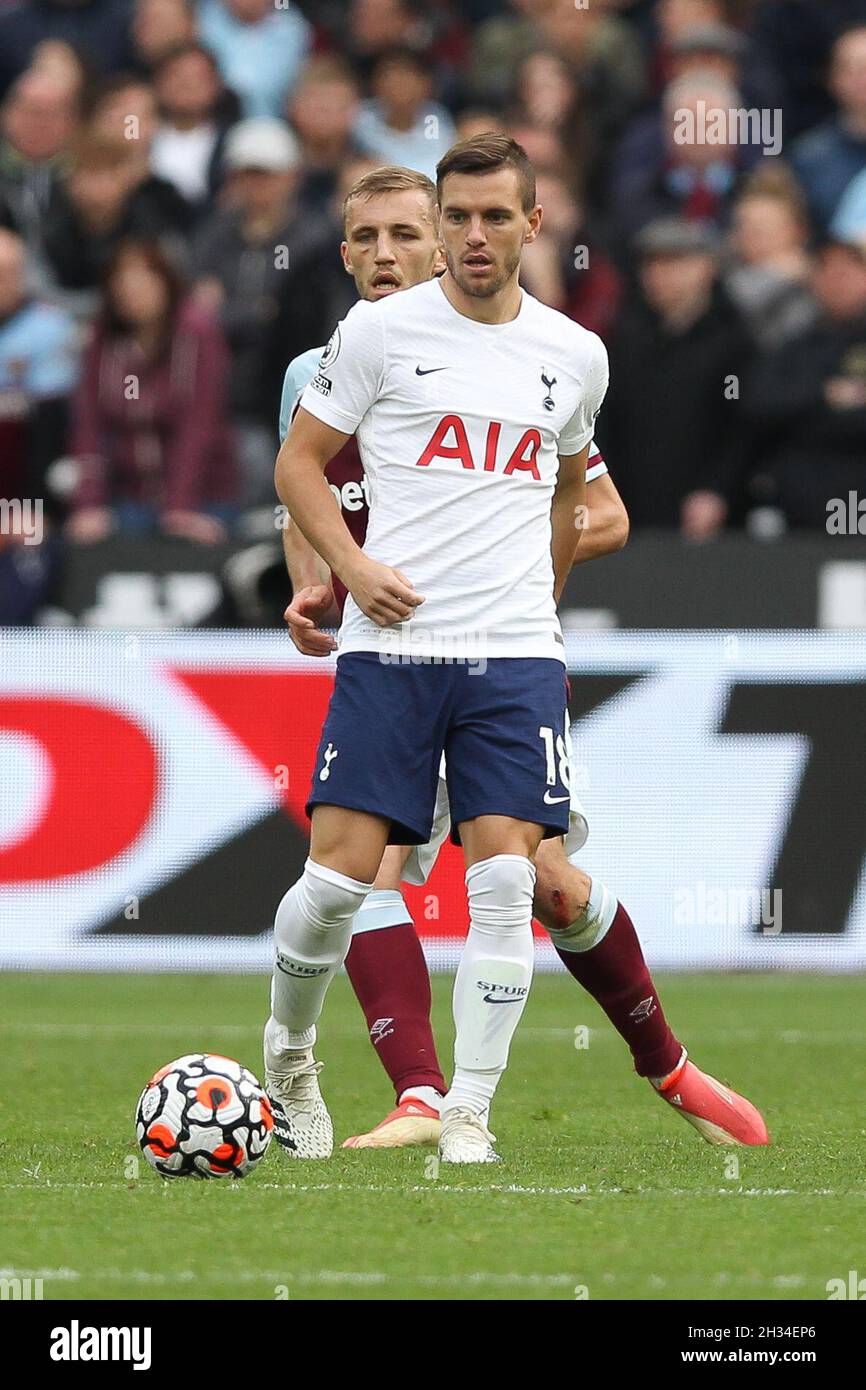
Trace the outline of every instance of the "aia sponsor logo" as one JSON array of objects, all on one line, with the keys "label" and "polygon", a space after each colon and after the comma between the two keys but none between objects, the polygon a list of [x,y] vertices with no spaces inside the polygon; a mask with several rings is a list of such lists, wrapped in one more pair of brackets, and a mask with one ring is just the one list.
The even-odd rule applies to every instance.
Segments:
[{"label": "aia sponsor logo", "polygon": [[415,466],[428,467],[434,460],[459,461],[463,469],[508,475],[526,472],[536,480],[541,481],[537,460],[541,444],[541,432],[535,428],[525,430],[511,450],[501,442],[503,423],[495,421],[490,422],[487,429],[483,459],[477,464],[470,443],[466,425],[461,416],[450,414],[442,418]]}]

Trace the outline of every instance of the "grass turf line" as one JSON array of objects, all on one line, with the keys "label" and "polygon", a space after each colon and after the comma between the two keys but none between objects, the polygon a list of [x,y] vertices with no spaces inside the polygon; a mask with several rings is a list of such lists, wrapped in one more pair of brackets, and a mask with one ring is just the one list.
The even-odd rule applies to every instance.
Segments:
[{"label": "grass turf line", "polygon": [[[626,1050],[595,1005],[565,975],[537,978],[495,1107],[494,1126],[505,1162],[494,1170],[441,1168],[437,1180],[426,1177],[430,1150],[338,1152],[329,1163],[293,1164],[276,1147],[246,1182],[162,1182],[140,1157],[140,1177],[128,1180],[126,1161],[138,1154],[131,1118],[140,1088],[156,1067],[187,1051],[225,1051],[261,1073],[260,1037],[268,990],[262,978],[214,976],[0,975],[0,1043],[6,1064],[0,1096],[0,1271],[43,1277],[45,1298],[261,1298],[394,1299],[571,1299],[584,1287],[596,1298],[824,1299],[826,1281],[863,1267],[866,1218],[861,1065],[866,979],[793,976],[669,976],[660,983],[667,1014],[698,1064],[749,1095],[765,1112],[774,1143],[769,1150],[713,1149],[634,1076]],[[345,978],[329,994],[318,1053],[338,1139],[372,1126],[392,1100]],[[451,1056],[450,980],[434,979],[435,1015],[442,1059]],[[589,1026],[589,1047],[575,1049],[574,1029]]]}]

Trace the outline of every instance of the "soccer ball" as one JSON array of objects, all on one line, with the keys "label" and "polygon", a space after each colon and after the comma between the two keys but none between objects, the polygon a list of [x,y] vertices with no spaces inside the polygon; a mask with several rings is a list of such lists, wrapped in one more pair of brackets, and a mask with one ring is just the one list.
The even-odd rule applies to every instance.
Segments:
[{"label": "soccer ball", "polygon": [[253,1073],[234,1060],[215,1054],[190,1054],[173,1061],[155,1073],[140,1096],[136,1113],[136,1131],[140,1146],[149,1163],[164,1177],[241,1178],[249,1174],[265,1155],[271,1139],[273,1118],[270,1102]]}]

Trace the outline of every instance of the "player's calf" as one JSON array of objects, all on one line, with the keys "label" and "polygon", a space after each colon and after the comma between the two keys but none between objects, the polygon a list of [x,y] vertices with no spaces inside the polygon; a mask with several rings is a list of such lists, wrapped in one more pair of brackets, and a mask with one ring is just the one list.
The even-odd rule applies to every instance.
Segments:
[{"label": "player's calf", "polygon": [[321,1158],[331,1156],[334,1130],[317,1082],[319,1066],[314,1059],[315,1028],[329,983],[345,958],[351,937],[352,920],[372,887],[309,859],[302,876],[280,903],[275,920],[275,962],[271,994],[271,1016],[265,1028],[265,1079],[275,1118],[274,1136],[290,1155],[303,1158]]},{"label": "player's calf", "polygon": [[506,1067],[510,1045],[524,1008],[531,983],[534,959],[531,922],[535,869],[530,859],[514,854],[500,854],[473,864],[466,873],[471,925],[455,981],[453,1003],[456,1028],[454,1080],[442,1104],[441,1158],[455,1162],[491,1162],[492,1147],[485,1120],[500,1078]]},{"label": "player's calf", "polygon": [[592,880],[566,858],[562,842],[545,841],[536,858],[538,874],[534,913],[549,932],[560,959],[574,978],[594,997],[630,1048],[637,1073],[646,1077],[666,1076],[677,1064],[683,1048],[669,1027],[631,919],[616,897],[597,880]]},{"label": "player's calf", "polygon": [[748,1100],[700,1070],[688,1058],[684,1048],[669,1028],[630,917],[609,891],[591,879],[567,859],[561,841],[545,841],[536,858],[537,875],[535,914],[550,934],[561,960],[575,979],[597,1000],[630,1048],[638,1074],[648,1079],[656,1092],[710,1143],[765,1146],[770,1141],[762,1115]]}]

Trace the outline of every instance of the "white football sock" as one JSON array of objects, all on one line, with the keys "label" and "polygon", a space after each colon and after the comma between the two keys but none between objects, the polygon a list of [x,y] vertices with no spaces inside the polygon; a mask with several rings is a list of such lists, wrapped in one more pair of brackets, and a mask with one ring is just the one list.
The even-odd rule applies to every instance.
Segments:
[{"label": "white football sock", "polygon": [[373,889],[368,895],[356,914],[352,924],[352,934],[356,935],[412,922],[412,917],[400,890],[379,890]]},{"label": "white football sock", "polygon": [[413,1099],[419,1100],[439,1112],[443,1098],[440,1093],[430,1086],[422,1085],[408,1088],[399,1095],[398,1105],[408,1100]]},{"label": "white football sock", "polygon": [[463,1105],[479,1115],[486,1113],[508,1060],[509,1048],[527,999],[533,971],[534,955],[531,922],[536,873],[533,863],[522,855],[502,854],[477,863],[465,872],[471,924],[454,985],[453,1008],[456,1028],[454,1080],[441,1106],[442,1112]]},{"label": "white football sock", "polygon": [[619,905],[617,898],[596,879],[592,879],[587,904],[583,912],[564,930],[548,930],[557,949],[579,953],[590,950],[600,943],[611,927]]},{"label": "white football sock", "polygon": [[351,940],[352,920],[372,887],[308,860],[302,876],[286,894],[277,910],[274,927],[276,952],[272,989],[272,1015],[277,1024],[287,1029],[290,1038],[308,1034],[319,1017],[328,986],[345,959]]}]

